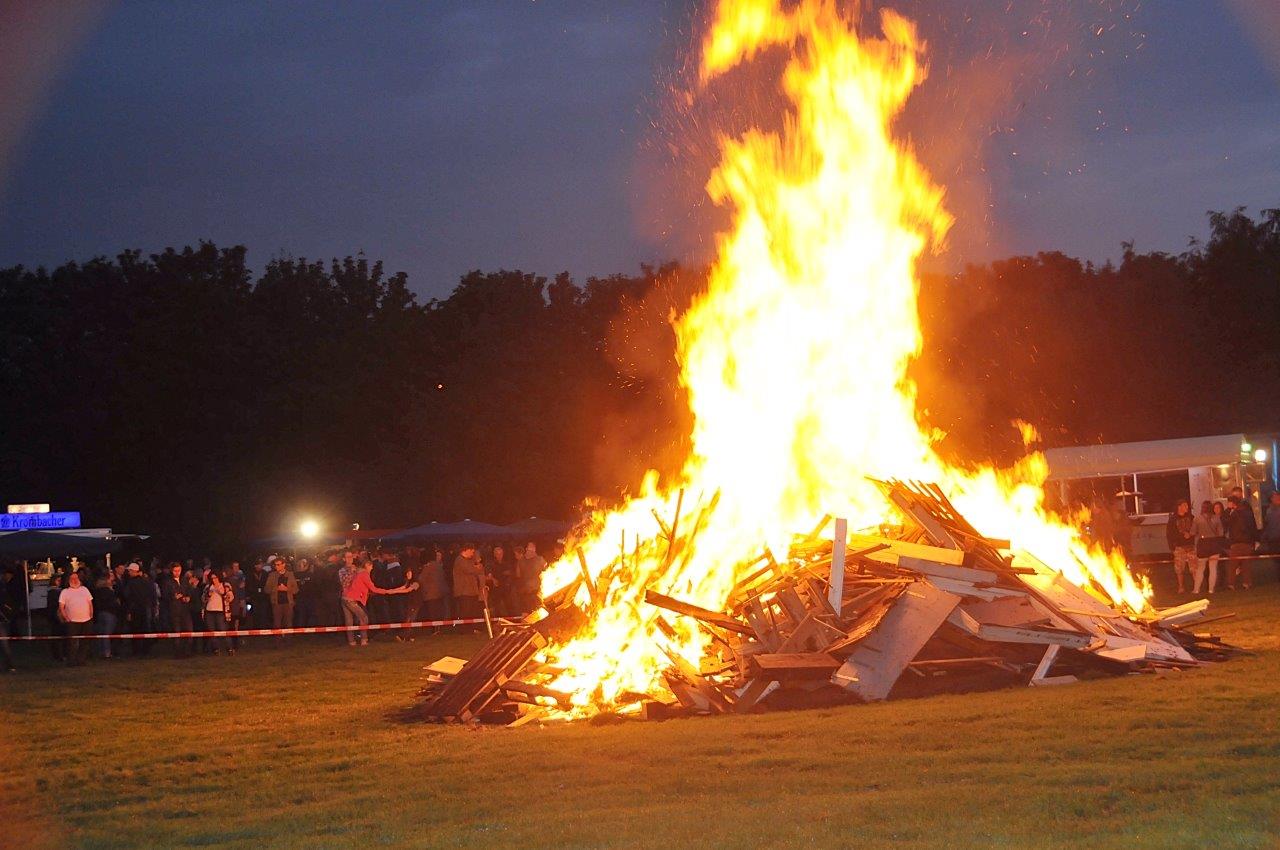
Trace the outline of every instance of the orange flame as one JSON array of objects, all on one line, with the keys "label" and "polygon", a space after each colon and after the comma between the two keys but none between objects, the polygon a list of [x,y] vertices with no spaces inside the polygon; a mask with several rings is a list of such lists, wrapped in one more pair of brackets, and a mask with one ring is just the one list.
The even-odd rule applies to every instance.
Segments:
[{"label": "orange flame", "polygon": [[[916,264],[923,252],[941,242],[953,221],[943,206],[944,195],[906,145],[892,137],[893,122],[926,72],[921,41],[912,22],[887,10],[879,16],[879,37],[861,31],[865,22],[824,0],[805,0],[784,9],[778,0],[721,0],[703,46],[701,76],[704,86],[768,49],[788,50],[781,86],[791,105],[780,132],[758,130],[720,139],[721,159],[706,187],[711,199],[733,211],[733,227],[720,237],[707,292],[675,323],[682,377],[694,415],[693,450],[677,483],[661,488],[651,472],[636,499],[592,517],[587,535],[544,575],[543,592],[555,592],[586,571],[594,583],[612,574],[610,586],[578,590],[578,602],[596,601],[596,613],[580,635],[543,658],[562,670],[551,686],[571,693],[579,714],[617,705],[626,691],[663,695],[662,674],[677,656],[697,668],[704,654],[705,634],[678,618],[669,632],[658,627],[659,610],[642,602],[647,587],[717,611],[765,544],[784,554],[793,533],[811,528],[824,513],[848,517],[853,527],[877,526],[893,513],[867,476],[936,481],[978,530],[1033,554],[1074,582],[1101,592],[1113,603],[1140,612],[1149,594],[1116,559],[1089,547],[1076,529],[1051,518],[1042,507],[1045,458],[1032,453],[1011,469],[956,468],[940,458],[917,420],[916,387],[906,376],[908,364],[921,351]],[[683,529],[699,522],[696,546],[672,558],[655,516],[674,521],[683,488]]]}]

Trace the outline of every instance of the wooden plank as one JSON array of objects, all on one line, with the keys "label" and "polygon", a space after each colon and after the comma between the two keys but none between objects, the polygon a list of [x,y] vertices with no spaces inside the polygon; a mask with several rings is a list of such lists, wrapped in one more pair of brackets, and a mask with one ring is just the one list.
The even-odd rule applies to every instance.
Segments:
[{"label": "wooden plank", "polygon": [[522,694],[531,698],[544,697],[554,699],[563,709],[571,706],[571,694],[551,689],[544,686],[512,679],[502,683],[502,690]]},{"label": "wooden plank", "polygon": [[841,666],[841,661],[825,653],[816,652],[812,653],[783,653],[763,654],[752,656],[750,660],[753,675],[769,678],[779,681],[826,679]]},{"label": "wooden plank", "polygon": [[526,710],[515,720],[508,724],[506,728],[517,728],[532,722],[545,718],[548,712],[546,708],[541,706],[528,706]]},{"label": "wooden plank", "polygon": [[845,576],[845,556],[848,533],[848,527],[847,519],[837,517],[835,521],[833,532],[833,539],[832,562],[830,567],[828,601],[833,612],[840,610],[843,594],[843,588]]},{"label": "wooden plank", "polygon": [[1038,628],[1003,626],[987,624],[980,624],[977,638],[994,642],[1013,643],[1048,644],[1078,648],[1090,647],[1094,640],[1093,635],[1044,627]]},{"label": "wooden plank", "polygon": [[776,650],[782,641],[762,605],[758,599],[751,599],[746,610],[746,615],[758,641],[770,651]]},{"label": "wooden plank", "polygon": [[926,582],[918,582],[899,597],[875,629],[857,644],[844,663],[832,676],[832,682],[868,701],[886,699],[896,680],[960,602],[959,596],[941,590]]},{"label": "wooden plank", "polygon": [[1061,647],[1057,645],[1050,645],[1046,649],[1031,678],[1031,682],[1033,685],[1036,681],[1045,677],[1059,654]]},{"label": "wooden plank", "polygon": [[426,671],[437,674],[441,676],[454,676],[461,672],[467,662],[463,659],[450,656],[444,656],[423,668]]},{"label": "wooden plank", "polygon": [[917,503],[915,495],[904,492],[895,487],[885,488],[886,494],[902,513],[914,520],[917,524],[935,544],[947,548],[960,549],[959,545],[948,529],[922,505]]},{"label": "wooden plank", "polygon": [[818,618],[814,613],[810,612],[795,630],[775,651],[779,653],[806,651],[815,651],[826,647],[846,637],[846,633]]},{"label": "wooden plank", "polygon": [[959,582],[965,582],[981,585],[990,585],[997,582],[999,576],[994,572],[980,569],[976,569],[935,562],[927,559],[908,556],[900,556],[898,562],[899,568],[912,570],[932,577],[934,576]]},{"label": "wooden plank", "polygon": [[913,557],[954,566],[963,566],[965,562],[965,553],[960,550],[927,545],[867,535],[850,534],[850,546],[857,549],[873,549],[864,556],[871,560],[896,566],[900,557]]},{"label": "wooden plank", "polygon": [[1104,639],[1107,645],[1101,648],[1117,648],[1130,642],[1146,644],[1148,657],[1178,662],[1193,661],[1192,656],[1181,646],[1161,638],[1125,618],[1116,618],[1114,609],[1025,552],[1016,552],[1014,566],[1028,566],[1036,568],[1036,575],[1020,576],[1020,580],[1036,591],[1045,603],[1058,610],[1069,609],[1086,612],[1090,614],[1063,613],[1073,624]]},{"label": "wooden plank", "polygon": [[964,606],[956,608],[948,617],[947,621],[958,628],[974,637],[978,637],[981,629],[982,625],[977,619],[968,613]]},{"label": "wooden plank", "polygon": [[964,581],[956,581],[936,576],[927,576],[926,580],[938,588],[962,597],[989,601],[1001,598],[1025,596],[1024,591],[997,587],[979,587]]},{"label": "wooden plank", "polygon": [[1203,620],[1210,603],[1209,599],[1199,599],[1172,608],[1160,610],[1154,621],[1162,626],[1170,627]]},{"label": "wooden plank", "polygon": [[798,593],[791,587],[786,587],[775,594],[776,599],[786,614],[798,627],[804,620],[808,614],[808,610]]},{"label": "wooden plank", "polygon": [[697,619],[708,624],[749,637],[757,637],[756,632],[751,626],[727,615],[669,597],[646,589],[645,602],[670,611]]},{"label": "wooden plank", "polygon": [[735,713],[747,713],[768,694],[775,682],[767,676],[751,680],[739,694],[738,698],[734,705]]},{"label": "wooden plank", "polygon": [[1130,663],[1145,660],[1147,656],[1147,646],[1140,644],[1097,650],[1094,654],[1114,661]]}]

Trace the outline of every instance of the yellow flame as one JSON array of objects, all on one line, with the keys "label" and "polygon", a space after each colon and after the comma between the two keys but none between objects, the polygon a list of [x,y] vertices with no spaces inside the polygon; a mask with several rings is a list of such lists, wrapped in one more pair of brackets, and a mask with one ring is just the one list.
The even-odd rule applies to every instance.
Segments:
[{"label": "yellow flame", "polygon": [[[941,242],[952,222],[939,187],[891,130],[912,91],[926,76],[922,45],[912,22],[887,10],[879,16],[879,37],[865,32],[866,22],[823,0],[782,5],[776,0],[721,0],[703,46],[701,78],[706,85],[767,49],[787,50],[781,86],[791,106],[778,133],[756,129],[720,140],[721,160],[706,186],[711,199],[733,211],[733,228],[721,236],[707,291],[675,324],[682,375],[694,416],[692,451],[679,482],[663,489],[651,473],[636,499],[594,515],[582,540],[544,575],[543,592],[559,590],[586,570],[595,582],[613,564],[615,575],[584,632],[566,645],[549,650],[545,660],[563,670],[551,685],[569,693],[584,714],[617,704],[625,692],[663,693],[662,673],[677,656],[697,668],[707,638],[682,618],[673,618],[674,638],[655,623],[662,611],[642,602],[647,587],[717,611],[765,545],[784,553],[793,533],[810,529],[823,514],[846,516],[854,527],[878,525],[893,513],[867,476],[937,481],[979,531],[1031,553],[1076,583],[1100,590],[1115,604],[1142,611],[1150,591],[1136,583],[1120,559],[1090,548],[1075,528],[1052,519],[1042,507],[1045,458],[1035,452],[1010,469],[954,467],[941,459],[917,419],[916,388],[905,373],[921,347],[916,266],[922,253]],[[681,530],[701,521],[695,548],[672,559],[654,514],[672,523],[683,487]],[[593,595],[583,584],[576,599],[585,605]],[[718,493],[714,509],[695,516]],[[1028,445],[1035,430],[1022,425]]]}]

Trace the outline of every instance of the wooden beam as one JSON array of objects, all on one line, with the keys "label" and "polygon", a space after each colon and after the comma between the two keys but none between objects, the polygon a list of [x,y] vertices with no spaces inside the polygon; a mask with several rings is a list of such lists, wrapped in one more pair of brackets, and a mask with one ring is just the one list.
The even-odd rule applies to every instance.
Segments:
[{"label": "wooden beam", "polygon": [[826,679],[841,666],[841,662],[826,653],[814,652],[812,653],[769,653],[752,655],[749,662],[752,668],[752,675],[779,681]]},{"label": "wooden beam", "polygon": [[660,594],[652,590],[646,590],[645,601],[649,604],[687,616],[694,618],[710,625],[749,637],[759,637],[751,626],[725,614],[713,611]]},{"label": "wooden beam", "polygon": [[927,582],[917,582],[899,596],[875,628],[854,647],[847,660],[832,676],[832,682],[868,701],[885,699],[902,673],[960,602],[959,596],[940,590]]},{"label": "wooden beam", "polygon": [[862,549],[873,549],[864,557],[883,563],[897,565],[901,556],[921,558],[937,563],[955,566],[963,566],[965,562],[965,553],[960,550],[896,540],[867,535],[851,534],[850,545]]},{"label": "wooden beam", "polygon": [[966,582],[981,585],[991,585],[997,582],[999,577],[995,572],[958,566],[946,563],[939,563],[927,559],[908,556],[899,556],[898,563],[899,568],[912,570],[930,576],[934,576],[959,582]]},{"label": "wooden beam", "polygon": [[832,560],[829,577],[828,600],[832,609],[837,612],[841,610],[845,572],[845,558],[848,529],[847,519],[838,517],[834,521]]}]

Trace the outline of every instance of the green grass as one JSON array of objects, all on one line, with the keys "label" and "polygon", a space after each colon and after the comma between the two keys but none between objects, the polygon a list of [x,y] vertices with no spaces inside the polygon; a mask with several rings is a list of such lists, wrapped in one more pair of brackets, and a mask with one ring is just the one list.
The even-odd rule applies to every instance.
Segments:
[{"label": "green grass", "polygon": [[1241,615],[1214,628],[1257,654],[1208,669],[823,710],[647,723],[480,729],[400,723],[392,716],[413,702],[422,665],[442,654],[466,655],[479,644],[474,638],[446,637],[353,649],[324,642],[281,649],[254,647],[233,658],[119,660],[77,669],[51,668],[39,653],[23,653],[27,671],[0,680],[1,751],[0,846],[413,847],[827,847],[1192,848],[1275,847],[1280,836],[1280,627],[1280,592],[1274,584],[1247,594],[1224,594],[1216,608]]}]

